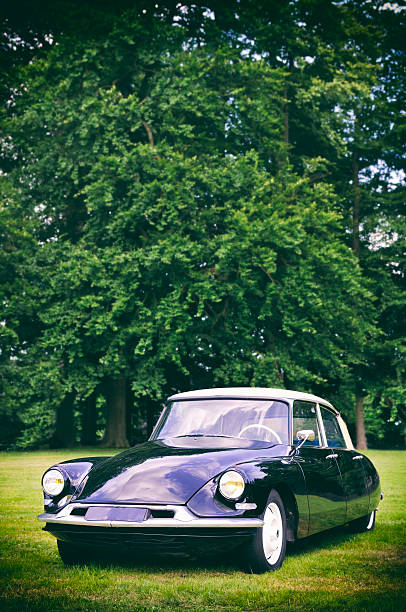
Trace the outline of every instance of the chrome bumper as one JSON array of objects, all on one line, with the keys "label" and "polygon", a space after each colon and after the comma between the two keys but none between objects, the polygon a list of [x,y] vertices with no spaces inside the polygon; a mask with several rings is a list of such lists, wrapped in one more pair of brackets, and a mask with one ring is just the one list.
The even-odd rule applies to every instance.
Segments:
[{"label": "chrome bumper", "polygon": [[128,505],[110,504],[94,504],[88,505],[71,503],[64,507],[56,514],[46,512],[39,514],[37,518],[41,521],[49,523],[95,527],[119,527],[138,528],[142,529],[147,528],[224,528],[256,528],[264,526],[263,520],[255,518],[249,518],[237,517],[229,518],[225,517],[203,518],[198,517],[189,511],[186,506],[165,505],[157,506],[143,505],[135,504],[131,507],[139,507],[156,510],[165,510],[174,512],[173,518],[149,518],[141,522],[124,521],[116,520],[88,520],[83,516],[72,515],[71,513],[74,508],[99,507],[115,508],[122,507],[128,508]]}]

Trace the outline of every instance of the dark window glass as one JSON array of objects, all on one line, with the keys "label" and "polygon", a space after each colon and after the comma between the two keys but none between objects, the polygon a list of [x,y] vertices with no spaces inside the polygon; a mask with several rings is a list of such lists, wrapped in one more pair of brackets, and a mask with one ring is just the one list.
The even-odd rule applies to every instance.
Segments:
[{"label": "dark window glass", "polygon": [[315,434],[315,439],[312,441],[308,440],[303,444],[306,446],[320,446],[320,437],[317,417],[316,404],[314,403],[303,401],[295,401],[293,408],[293,433],[294,443],[296,444],[300,442],[296,436],[297,432],[301,430],[313,430]]},{"label": "dark window glass", "polygon": [[324,426],[327,442],[327,447],[345,448],[346,446],[345,441],[340,428],[336,417],[331,411],[324,407],[320,406],[322,418]]}]

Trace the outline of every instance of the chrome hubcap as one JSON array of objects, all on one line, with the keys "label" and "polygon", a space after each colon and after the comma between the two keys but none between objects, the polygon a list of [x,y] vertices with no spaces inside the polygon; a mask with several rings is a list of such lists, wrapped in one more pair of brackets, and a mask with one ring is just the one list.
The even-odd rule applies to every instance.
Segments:
[{"label": "chrome hubcap", "polygon": [[272,565],[277,562],[281,554],[283,537],[283,526],[281,513],[276,503],[272,502],[266,508],[264,519],[264,525],[262,530],[263,548],[266,559]]}]

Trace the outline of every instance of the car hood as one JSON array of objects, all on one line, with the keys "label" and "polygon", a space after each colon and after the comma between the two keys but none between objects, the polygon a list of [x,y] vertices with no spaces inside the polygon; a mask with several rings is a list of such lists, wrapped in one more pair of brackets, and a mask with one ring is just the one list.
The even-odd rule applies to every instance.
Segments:
[{"label": "car hood", "polygon": [[260,442],[236,438],[182,437],[176,438],[150,441],[136,446],[104,461],[94,467],[89,473],[85,485],[76,500],[81,502],[104,503],[143,503],[184,504],[205,484],[212,478],[233,465],[259,458],[285,455],[287,450],[286,446],[272,445],[268,442]]}]

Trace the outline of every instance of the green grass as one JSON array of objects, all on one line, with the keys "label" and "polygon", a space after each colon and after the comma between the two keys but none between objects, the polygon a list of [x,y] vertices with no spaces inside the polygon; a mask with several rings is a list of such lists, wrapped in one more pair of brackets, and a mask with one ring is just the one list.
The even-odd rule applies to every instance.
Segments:
[{"label": "green grass", "polygon": [[406,609],[406,555],[406,451],[368,451],[380,474],[385,497],[380,507],[375,532],[353,536],[342,528],[315,536],[291,546],[281,571],[259,576],[242,573],[235,564],[216,561],[163,560],[107,562],[66,569],[58,557],[55,539],[41,530],[42,526],[35,517],[42,509],[41,474],[53,462],[73,457],[109,453],[93,449],[68,451],[42,451],[27,453],[0,453],[0,496],[1,536],[0,579],[1,590],[0,609],[22,611],[49,610],[180,610],[253,610],[323,610],[389,611]]}]

